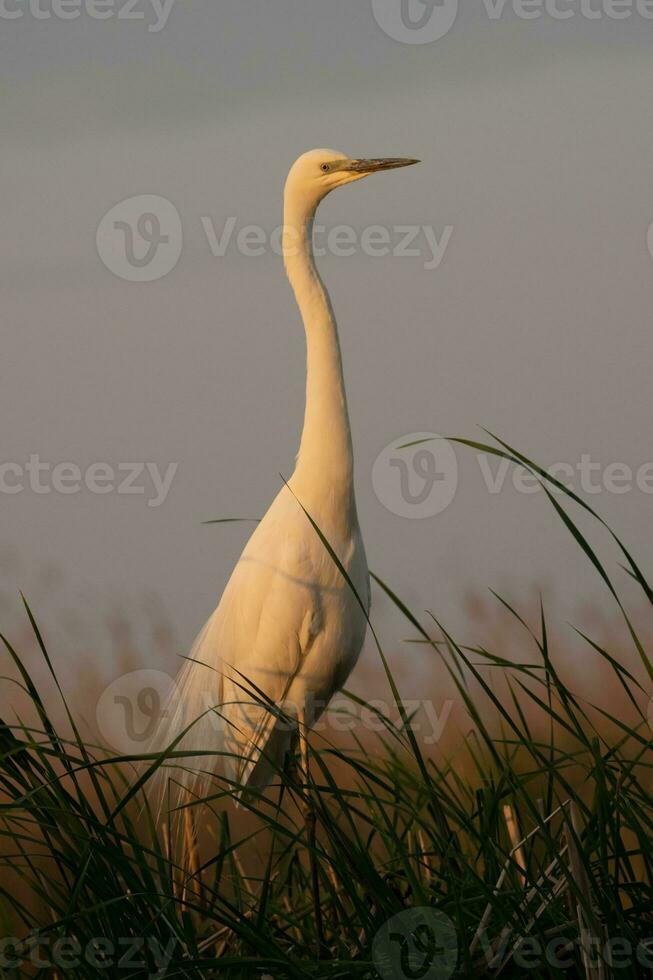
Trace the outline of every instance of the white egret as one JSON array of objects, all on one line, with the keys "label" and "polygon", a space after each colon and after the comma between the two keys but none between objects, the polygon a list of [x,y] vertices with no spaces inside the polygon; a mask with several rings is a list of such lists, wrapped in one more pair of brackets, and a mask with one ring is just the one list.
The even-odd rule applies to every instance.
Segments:
[{"label": "white egret", "polygon": [[[369,600],[369,575],[355,504],[353,452],[337,327],[329,297],[315,266],[312,245],[313,220],[318,205],[330,191],[368,175],[418,162],[407,158],[353,159],[337,151],[318,149],[303,154],[291,167],[285,186],[283,248],[285,265],[303,320],[306,335],[307,367],[305,417],[296,467],[248,541],[216,609],[204,627],[178,675],[175,695],[151,751],[162,751],[176,739],[175,751],[217,750],[226,754],[226,770],[239,795],[248,789],[264,789],[300,735],[303,765],[307,765],[305,734],[350,674],[363,644]],[[194,760],[189,756],[175,772],[175,782],[203,795],[209,790],[214,767],[205,755]],[[359,602],[306,514],[321,530],[355,588]],[[283,711],[282,720],[271,706]],[[168,766],[159,775],[171,774]]]}]

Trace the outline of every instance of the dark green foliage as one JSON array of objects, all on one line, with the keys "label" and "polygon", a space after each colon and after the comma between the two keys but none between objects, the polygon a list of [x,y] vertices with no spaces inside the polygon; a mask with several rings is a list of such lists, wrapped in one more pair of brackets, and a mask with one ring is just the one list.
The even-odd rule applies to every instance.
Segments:
[{"label": "dark green foliage", "polygon": [[[34,712],[29,722],[5,720],[0,728],[1,925],[4,936],[20,939],[15,966],[11,944],[5,939],[3,976],[145,977],[377,978],[372,959],[373,938],[388,919],[406,908],[432,906],[449,916],[458,939],[458,977],[489,976],[518,977],[594,976],[583,966],[579,940],[579,913],[594,936],[624,940],[634,950],[627,964],[603,975],[633,978],[651,975],[634,951],[653,938],[651,732],[646,714],[653,672],[649,656],[600,558],[553,490],[563,490],[573,506],[588,507],[518,453],[500,441],[497,446],[469,445],[510,459],[540,476],[555,512],[596,570],[624,623],[641,667],[642,682],[592,637],[581,634],[592,656],[609,667],[618,690],[628,695],[629,720],[614,716],[609,703],[591,706],[563,683],[550,647],[544,610],[535,624],[505,604],[524,630],[526,662],[515,665],[484,648],[461,648],[438,621],[420,622],[385,583],[377,581],[450,677],[468,721],[456,760],[437,762],[422,749],[378,641],[377,645],[400,720],[394,725],[387,717],[371,751],[369,740],[350,752],[322,738],[312,753],[308,785],[293,772],[278,773],[283,790],[251,797],[235,817],[228,800],[237,788],[220,778],[210,800],[193,801],[169,818],[169,829],[157,828],[142,791],[164,758],[115,757],[82,740],[69,712],[66,735],[56,729],[18,653],[4,641]],[[297,806],[310,797],[317,816],[317,859],[326,948],[320,959],[304,825]],[[519,966],[519,939],[534,938],[544,947],[553,938],[570,941],[571,968],[561,969],[541,958],[532,969]],[[628,550],[610,533],[649,607],[653,592]],[[503,810],[507,804],[528,841],[513,854]],[[483,949],[508,926],[510,931],[493,966]],[[56,678],[35,621],[26,607],[55,687]],[[484,942],[469,948],[489,903]],[[490,678],[500,671],[507,695],[499,697]],[[203,837],[198,851],[187,832],[192,821]],[[40,956],[28,953],[30,939],[40,944]],[[55,971],[44,963],[57,956],[61,964]]]}]

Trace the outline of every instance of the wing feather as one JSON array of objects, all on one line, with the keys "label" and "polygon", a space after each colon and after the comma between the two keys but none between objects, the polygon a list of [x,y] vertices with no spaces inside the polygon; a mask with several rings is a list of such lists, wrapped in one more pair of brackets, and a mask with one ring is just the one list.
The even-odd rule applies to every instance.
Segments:
[{"label": "wing feather", "polygon": [[[242,785],[264,786],[291,743],[293,734],[287,723],[280,723],[275,710],[283,710],[284,700],[321,625],[321,604],[314,553],[307,543],[306,518],[290,493],[284,488],[250,539],[226,587],[218,607],[203,628],[181,670],[163,721],[149,750],[161,752],[191,726],[176,748],[190,753],[182,766],[162,769],[162,780],[174,782],[201,796],[208,794],[221,756],[229,778]],[[217,755],[192,758],[192,753],[214,750]]]}]

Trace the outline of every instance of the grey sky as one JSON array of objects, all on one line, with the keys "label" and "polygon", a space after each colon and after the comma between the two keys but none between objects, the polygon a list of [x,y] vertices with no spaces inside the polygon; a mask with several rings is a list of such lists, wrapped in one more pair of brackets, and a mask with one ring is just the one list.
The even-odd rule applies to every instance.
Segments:
[{"label": "grey sky", "polygon": [[[201,527],[205,518],[261,514],[292,466],[302,420],[304,356],[301,327],[277,255],[212,257],[200,218],[273,228],[281,219],[281,190],[287,167],[300,152],[314,146],[334,146],[354,155],[416,155],[421,167],[375,178],[331,196],[319,214],[326,224],[421,224],[454,230],[441,267],[425,271],[421,257],[326,256],[321,263],[339,318],[358,463],[359,508],[371,565],[419,609],[427,606],[458,626],[463,590],[553,580],[559,593],[592,595],[594,580],[541,496],[486,492],[474,456],[459,449],[459,492],[445,512],[427,520],[407,520],[385,510],[372,491],[371,466],[384,445],[404,434],[426,430],[477,438],[482,423],[544,463],[592,459],[638,466],[653,459],[649,425],[653,264],[645,238],[653,216],[650,21],[521,20],[513,15],[491,23],[480,3],[461,11],[452,32],[430,45],[404,45],[384,35],[367,3],[177,1],[164,30],[152,34],[141,21],[37,20],[30,14],[0,23],[3,220],[0,227],[3,297],[2,461],[25,462],[32,453],[49,462],[179,463],[166,503],[150,509],[142,495],[0,493],[3,538],[32,565],[55,562],[65,573],[67,605],[85,605],[115,595],[159,594],[186,645],[216,601],[247,534],[244,526]],[[104,212],[126,197],[162,194],[181,214],[184,242],[177,268],[155,283],[127,283],[107,270],[96,253],[95,232]],[[652,496],[636,490],[590,500],[650,565]],[[26,582],[3,581],[4,593]]]}]

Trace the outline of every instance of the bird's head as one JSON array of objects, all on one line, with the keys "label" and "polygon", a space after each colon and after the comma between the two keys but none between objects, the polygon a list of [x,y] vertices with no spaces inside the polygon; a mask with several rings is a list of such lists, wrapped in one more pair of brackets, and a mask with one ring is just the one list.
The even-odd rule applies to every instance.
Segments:
[{"label": "bird's head", "polygon": [[352,158],[341,152],[327,149],[315,149],[305,153],[298,158],[290,169],[286,183],[286,196],[302,202],[308,211],[313,211],[324,197],[334,189],[377,172],[411,165],[420,162],[416,159],[400,158],[376,158],[370,159]]}]

